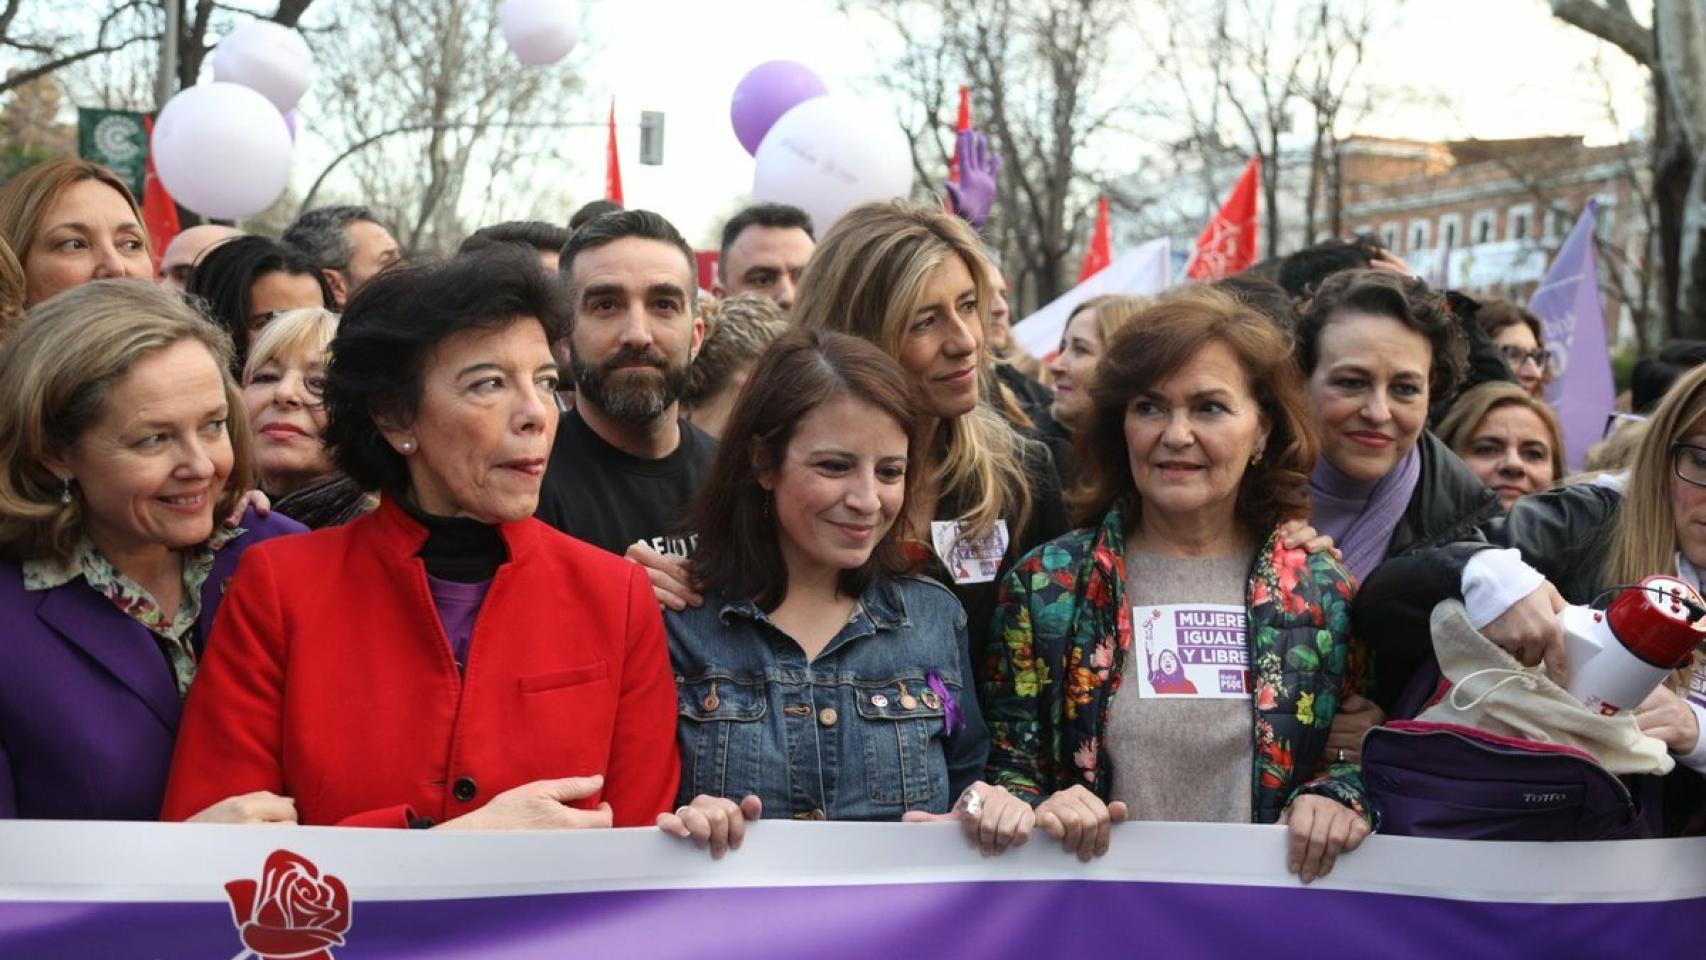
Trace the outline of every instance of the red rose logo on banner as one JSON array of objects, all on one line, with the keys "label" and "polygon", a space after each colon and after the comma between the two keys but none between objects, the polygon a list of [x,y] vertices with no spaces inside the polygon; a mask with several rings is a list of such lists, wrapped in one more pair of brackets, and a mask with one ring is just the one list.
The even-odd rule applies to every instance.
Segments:
[{"label": "red rose logo on banner", "polygon": [[344,946],[344,937],[351,924],[351,904],[347,888],[338,877],[321,873],[313,863],[295,853],[282,849],[274,851],[266,860],[261,881],[239,880],[225,884],[235,923],[246,950],[232,960],[256,957],[260,960],[332,960],[331,948]]}]

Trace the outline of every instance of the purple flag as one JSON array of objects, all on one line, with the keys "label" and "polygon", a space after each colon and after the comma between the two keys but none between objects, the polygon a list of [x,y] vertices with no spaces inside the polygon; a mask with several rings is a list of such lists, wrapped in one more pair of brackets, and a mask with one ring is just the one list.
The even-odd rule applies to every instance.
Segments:
[{"label": "purple flag", "polygon": [[1551,351],[1554,376],[1546,394],[1563,427],[1568,467],[1578,470],[1584,462],[1589,447],[1602,438],[1606,417],[1615,410],[1615,392],[1598,283],[1597,259],[1594,241],[1598,204],[1590,199],[1534,295],[1528,308],[1543,321],[1545,346]]}]

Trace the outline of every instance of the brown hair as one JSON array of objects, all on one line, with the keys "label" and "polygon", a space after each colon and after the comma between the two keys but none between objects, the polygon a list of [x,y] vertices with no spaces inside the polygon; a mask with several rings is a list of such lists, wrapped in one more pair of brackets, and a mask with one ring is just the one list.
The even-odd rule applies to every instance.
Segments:
[{"label": "brown hair", "polygon": [[1087,310],[1096,309],[1096,324],[1104,346],[1154,301],[1147,297],[1123,295],[1098,295],[1079,304],[1068,314],[1067,325],[1079,314]]},{"label": "brown hair", "polygon": [[1529,328],[1537,344],[1544,344],[1545,340],[1540,321],[1532,312],[1514,303],[1499,299],[1489,299],[1481,302],[1479,309],[1475,314],[1475,321],[1489,337],[1493,337],[1501,330],[1514,325],[1521,324]]},{"label": "brown hair", "polygon": [[1354,312],[1389,318],[1422,335],[1430,345],[1432,361],[1429,379],[1430,398],[1452,397],[1468,366],[1468,340],[1442,294],[1432,291],[1423,281],[1375,269],[1344,270],[1327,277],[1296,312],[1294,331],[1299,367],[1306,378],[1312,374],[1319,359],[1319,342],[1323,329],[1341,313]]},{"label": "brown hair", "polygon": [[[99,181],[117,192],[130,208],[137,224],[146,223],[139,205],[123,180],[109,168],[86,160],[66,157],[48,160],[28,168],[0,185],[0,238],[10,245],[21,266],[26,268],[35,236],[48,209],[64,189],[76,183],[91,180]],[[144,227],[144,241],[150,242]]]},{"label": "brown hair", "polygon": [[[698,534],[693,563],[695,574],[705,586],[735,600],[752,600],[765,610],[774,609],[787,594],[788,574],[778,540],[780,534],[768,492],[759,483],[760,473],[781,464],[799,423],[817,407],[845,396],[870,404],[895,420],[907,434],[909,460],[905,488],[910,496],[918,473],[916,460],[921,406],[911,380],[895,361],[867,340],[823,330],[794,330],[776,339],[759,359],[732,412],[711,469],[681,526]],[[896,575],[910,568],[902,547],[904,502],[894,521],[863,566],[841,572],[841,593],[857,598],[878,575]]]},{"label": "brown hair", "polygon": [[22,268],[11,247],[4,237],[0,237],[0,346],[21,322],[24,314],[24,301],[26,297],[26,281]]},{"label": "brown hair", "polygon": [[1194,287],[1157,299],[1107,345],[1090,388],[1092,409],[1085,427],[1076,433],[1076,450],[1084,480],[1067,496],[1079,525],[1094,525],[1118,503],[1134,511],[1139,505],[1124,429],[1126,414],[1133,399],[1165,380],[1210,343],[1223,343],[1237,356],[1269,431],[1262,460],[1244,473],[1237,495],[1236,518],[1245,531],[1260,539],[1282,520],[1309,516],[1307,485],[1320,445],[1316,428],[1287,338],[1268,318],[1226,293],[1207,287]]},{"label": "brown hair", "polygon": [[227,334],[194,311],[177,296],[157,286],[128,279],[97,280],[68,290],[34,308],[0,355],[0,543],[0,555],[14,560],[41,559],[64,561],[70,557],[85,528],[81,498],[62,503],[63,484],[47,467],[44,460],[67,453],[102,412],[110,391],[142,357],[177,343],[192,340],[204,344],[221,370],[229,416],[227,428],[233,454],[233,468],[213,511],[216,522],[231,513],[256,482],[251,436],[241,396],[229,373],[233,346]]},{"label": "brown hair", "polygon": [[1563,481],[1566,475],[1562,434],[1556,415],[1548,405],[1530,395],[1518,385],[1505,381],[1489,381],[1464,391],[1455,401],[1436,429],[1436,435],[1460,455],[1467,453],[1474,434],[1488,414],[1501,407],[1518,406],[1531,410],[1540,418],[1547,430],[1555,483]]},{"label": "brown hair", "polygon": [[688,368],[687,379],[681,398],[683,405],[690,408],[703,404],[723,391],[739,369],[753,363],[771,341],[788,329],[786,313],[768,297],[743,292],[715,302],[701,301],[706,330],[699,351]]}]

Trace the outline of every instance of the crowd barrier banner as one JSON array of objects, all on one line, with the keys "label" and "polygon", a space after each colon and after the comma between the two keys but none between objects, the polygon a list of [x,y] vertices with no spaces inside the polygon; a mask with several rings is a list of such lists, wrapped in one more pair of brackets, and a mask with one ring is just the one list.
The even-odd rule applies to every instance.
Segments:
[{"label": "crowd barrier banner", "polygon": [[1283,827],[1130,823],[1115,828],[1111,853],[1086,866],[1042,838],[999,857],[982,858],[953,824],[753,824],[744,847],[720,861],[656,830],[468,834],[321,828],[0,821],[0,957],[16,960],[365,960],[464,958],[787,958],[996,958],[1233,957],[1266,960],[1287,957],[1474,958],[1701,957],[1706,946],[1706,839],[1567,844],[1501,844],[1374,837],[1308,888],[1283,871]]}]

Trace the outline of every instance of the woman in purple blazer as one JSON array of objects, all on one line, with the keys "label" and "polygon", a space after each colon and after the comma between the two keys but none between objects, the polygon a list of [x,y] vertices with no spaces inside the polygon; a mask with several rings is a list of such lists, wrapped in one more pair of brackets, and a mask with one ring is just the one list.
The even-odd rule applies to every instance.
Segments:
[{"label": "woman in purple blazer", "polygon": [[[41,303],[0,349],[0,817],[91,819],[157,819],[181,708],[225,585],[247,545],[302,528],[290,520],[245,512],[236,528],[219,524],[254,486],[254,469],[241,396],[229,375],[230,339],[171,293],[133,280],[101,280],[75,288]],[[209,821],[294,821],[289,799],[257,794],[220,801],[198,816]]]}]

